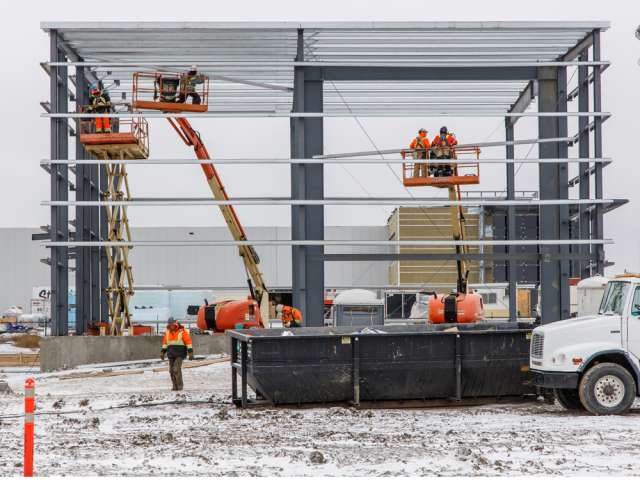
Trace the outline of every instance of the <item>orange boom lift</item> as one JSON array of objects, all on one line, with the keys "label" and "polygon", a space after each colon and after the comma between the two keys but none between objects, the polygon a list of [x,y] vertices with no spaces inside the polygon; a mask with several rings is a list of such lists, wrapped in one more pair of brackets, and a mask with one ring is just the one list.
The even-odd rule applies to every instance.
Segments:
[{"label": "orange boom lift", "polygon": [[[434,323],[473,323],[482,319],[484,314],[483,309],[482,297],[477,293],[468,291],[468,276],[469,272],[463,257],[458,256],[456,260],[457,268],[457,281],[456,290],[449,294],[435,294],[430,298],[428,308],[429,322]],[[434,159],[415,160],[414,163],[403,163],[403,184],[408,187],[428,186],[448,189],[449,200],[454,201],[461,200],[460,185],[479,184],[479,162],[475,162],[451,164],[452,175],[446,176],[432,176],[430,163],[436,165],[446,164],[447,160],[442,158]],[[450,210],[454,241],[464,240],[465,224],[464,212],[460,205],[451,205]],[[444,147],[449,149],[451,159],[458,160],[458,154],[474,154],[477,161],[481,150],[477,147]],[[461,255],[468,252],[468,246],[455,245],[456,254]],[[414,168],[417,163],[426,164],[426,168]],[[407,151],[402,151],[402,155],[405,159]]]},{"label": "orange boom lift", "polygon": [[[246,270],[250,296],[245,300],[222,301],[203,305],[199,308],[197,324],[200,329],[221,332],[228,329],[260,327],[264,326],[262,317],[268,315],[268,291],[259,267],[260,259],[252,245],[239,245],[238,249]],[[190,111],[195,112],[205,112],[208,108],[208,77],[199,85],[197,93],[201,103],[195,105],[186,103],[187,96],[181,90],[186,74],[138,73],[133,76],[133,109],[151,109],[172,112]],[[211,160],[210,155],[199,134],[186,118],[166,118],[185,144],[192,147],[199,160]],[[218,206],[235,241],[247,241],[246,233],[233,206],[225,204]],[[228,200],[229,198],[217,171],[212,163],[202,163],[201,167],[214,198],[218,200]],[[180,102],[180,98],[186,99]]]}]

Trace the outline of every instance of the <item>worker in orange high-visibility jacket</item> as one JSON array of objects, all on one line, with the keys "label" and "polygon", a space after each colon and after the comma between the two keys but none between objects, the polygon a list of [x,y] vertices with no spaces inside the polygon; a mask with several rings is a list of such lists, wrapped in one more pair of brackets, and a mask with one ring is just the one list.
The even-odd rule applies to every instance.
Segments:
[{"label": "worker in orange high-visibility jacket", "polygon": [[289,328],[294,328],[302,326],[302,314],[300,310],[294,307],[283,305],[282,308],[282,323],[284,327]]},{"label": "worker in orange high-visibility jacket", "polygon": [[172,317],[168,317],[167,328],[164,335],[161,352],[161,359],[164,360],[166,355],[169,360],[169,371],[173,386],[172,390],[178,391],[183,389],[182,368],[182,362],[188,356],[191,361],[194,357],[192,343],[189,332]]},{"label": "worker in orange high-visibility jacket", "polygon": [[[453,133],[449,132],[446,126],[441,127],[439,135],[434,138],[431,143],[431,157],[437,159],[450,159],[455,158],[455,146],[459,143]],[[447,163],[432,163],[432,174],[435,176],[451,176],[453,173],[451,164]]]},{"label": "worker in orange high-visibility jacket", "polygon": [[[96,83],[91,85],[90,89],[89,104],[87,111],[91,113],[110,113],[112,109],[111,100],[109,94],[106,89],[104,89],[101,83]],[[94,123],[95,129],[95,133],[111,133],[111,125],[109,117],[96,117]]]},{"label": "worker in orange high-visibility jacket", "polygon": [[[413,159],[427,159],[429,154],[430,144],[427,135],[427,129],[421,128],[418,133],[418,134],[411,142],[409,146],[411,150]],[[428,175],[427,170],[427,162],[414,162],[413,177],[425,177]]]}]

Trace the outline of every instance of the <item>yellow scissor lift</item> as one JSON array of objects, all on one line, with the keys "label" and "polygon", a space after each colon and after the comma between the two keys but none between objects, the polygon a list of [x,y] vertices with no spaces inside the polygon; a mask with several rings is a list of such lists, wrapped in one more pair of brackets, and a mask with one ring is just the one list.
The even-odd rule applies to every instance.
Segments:
[{"label": "yellow scissor lift", "polygon": [[[97,159],[108,160],[146,160],[149,154],[148,125],[145,119],[135,118],[133,119],[112,119],[112,133],[95,133],[95,120],[81,120],[80,125],[80,141],[87,152]],[[121,335],[126,331],[133,333],[132,315],[129,308],[129,301],[134,292],[134,284],[132,270],[129,261],[130,246],[110,246],[105,248],[108,265],[108,284],[103,290],[106,297],[110,321],[108,325],[99,324],[91,326],[93,330],[99,329],[101,335],[108,329],[111,335]],[[106,164],[107,190],[101,192],[102,201],[127,201],[131,199],[126,165],[120,163]],[[105,207],[108,229],[106,240],[110,242],[123,242],[132,240],[126,206],[111,206]]]}]

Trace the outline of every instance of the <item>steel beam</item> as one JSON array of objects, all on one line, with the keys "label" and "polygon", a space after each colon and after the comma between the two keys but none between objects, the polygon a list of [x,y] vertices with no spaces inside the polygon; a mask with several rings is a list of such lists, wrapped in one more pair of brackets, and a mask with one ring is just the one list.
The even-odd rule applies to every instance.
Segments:
[{"label": "steel beam", "polygon": [[[520,94],[516,101],[509,110],[509,112],[514,113],[522,113],[526,111],[533,101],[537,95],[537,90],[538,86],[535,80],[531,80]],[[506,120],[513,127],[520,117],[511,117]]]},{"label": "steel beam", "polygon": [[[65,246],[69,247],[90,246],[113,247],[132,247],[143,246],[147,247],[186,246],[280,246],[364,246],[369,247],[380,246],[391,247],[395,246],[410,247],[441,247],[464,246],[479,246],[522,245],[526,246],[543,245],[596,244],[613,244],[612,240],[608,239],[600,240],[560,240],[556,239],[548,240],[462,240],[458,241],[448,240],[409,240],[405,241],[383,240],[271,240],[226,240],[216,241],[212,240],[178,241],[164,241],[160,240],[136,241],[62,242],[42,242],[43,247],[54,247]],[[316,258],[321,258],[319,254]],[[552,258],[548,256],[544,258]]]},{"label": "steel beam", "polygon": [[[401,164],[407,161],[401,157],[385,158],[369,158],[331,157],[323,156],[326,158],[302,159],[274,158],[226,158],[216,159],[216,164],[235,165],[298,164]],[[81,164],[88,165],[105,165],[109,164],[118,165],[126,164],[147,165],[198,165],[205,164],[211,160],[187,159],[145,159],[144,163],[136,159],[111,160],[97,159],[80,160],[72,159],[60,159],[56,160],[41,160],[40,165],[45,166],[55,164],[77,165]],[[494,158],[480,158],[480,164],[490,164],[527,163],[531,164],[544,163],[583,163],[585,158],[562,158],[556,159],[516,158],[512,159]],[[588,158],[588,162],[609,164],[614,161],[610,158]],[[470,159],[450,159],[447,163],[456,164],[470,164]]]},{"label": "steel beam", "polygon": [[[601,97],[602,93],[601,88],[601,70],[597,67],[594,71],[593,93],[594,109],[601,109],[602,102]],[[603,208],[597,208],[593,217],[592,232],[592,237],[598,239],[603,238],[604,234],[603,227]],[[598,117],[594,117],[594,154],[599,156],[602,152],[602,119]],[[596,164],[595,173],[595,198],[598,199],[603,197],[602,165]],[[595,247],[597,254],[595,273],[604,275],[604,271],[605,255],[603,247]],[[599,61],[601,53],[600,48],[600,31],[596,29],[593,33],[593,61]]]},{"label": "steel beam", "polygon": [[479,262],[484,261],[507,261],[511,260],[528,261],[535,264],[546,261],[557,261],[561,258],[567,258],[573,260],[589,260],[592,254],[572,253],[567,256],[561,256],[560,254],[547,256],[534,252],[515,252],[513,253],[468,253],[464,254],[448,253],[370,253],[359,254],[357,253],[335,254],[325,254],[323,257],[324,261],[342,262],[361,261],[373,262],[378,261],[382,262],[419,260],[426,261],[448,261],[463,260]]},{"label": "steel beam", "polygon": [[565,62],[569,62],[574,60],[579,57],[579,62],[582,63],[588,62],[588,59],[582,57],[583,52],[589,49],[593,44],[593,35],[590,33],[580,41],[565,54],[557,58],[558,61]]},{"label": "steel beam", "polygon": [[[578,68],[578,107],[579,111],[589,111],[589,98],[588,67],[582,66]],[[578,121],[579,129],[579,158],[588,158],[590,154],[590,133],[588,127],[588,118],[580,117]],[[579,199],[590,199],[590,178],[591,174],[589,164],[589,162],[579,164],[578,169],[579,189]],[[582,239],[589,239],[591,234],[591,211],[585,206],[579,206],[578,237]],[[579,262],[579,273],[581,278],[587,278],[591,276],[590,261],[588,262]],[[580,60],[588,60],[588,50],[585,50],[580,53]],[[580,247],[583,254],[590,252],[591,247],[587,244]]]},{"label": "steel beam", "polygon": [[[51,306],[52,336],[63,336],[68,334],[68,247],[60,246],[51,249]],[[52,67],[52,75],[50,75],[50,102],[52,113],[66,113],[68,109],[68,76],[67,68],[62,66]],[[68,158],[68,130],[67,121],[62,118],[52,118],[50,121],[51,159]],[[51,241],[67,242],[69,237],[68,222],[68,206],[51,206]],[[68,199],[68,167],[64,165],[51,165],[51,201],[64,201]],[[65,58],[59,43],[59,36],[57,30],[50,30],[50,56],[51,62],[63,62]]]},{"label": "steel beam", "polygon": [[[517,277],[516,250],[516,246],[508,246],[508,253],[510,257],[507,261],[507,278],[509,285],[509,321],[513,322],[517,322]],[[515,173],[514,164],[506,164],[506,170],[507,200],[515,201]],[[507,206],[507,239],[511,241],[516,240],[516,215],[515,206]],[[505,121],[505,139],[507,143],[514,141],[514,124],[508,117]],[[506,149],[506,157],[512,159],[514,156],[515,149],[513,144],[507,144]]]}]

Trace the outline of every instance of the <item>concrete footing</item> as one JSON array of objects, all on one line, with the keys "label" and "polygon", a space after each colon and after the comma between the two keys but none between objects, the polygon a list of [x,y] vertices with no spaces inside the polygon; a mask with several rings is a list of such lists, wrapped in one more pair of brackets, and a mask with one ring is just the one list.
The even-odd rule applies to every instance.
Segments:
[{"label": "concrete footing", "polygon": [[[108,336],[69,336],[67,337],[46,337],[42,339],[40,350],[40,365],[41,371],[46,372],[71,368],[81,365],[153,359],[159,358],[163,336],[112,337]],[[230,343],[228,337],[221,335],[192,335],[193,346],[195,355],[207,355],[225,353],[229,353]]]}]

